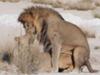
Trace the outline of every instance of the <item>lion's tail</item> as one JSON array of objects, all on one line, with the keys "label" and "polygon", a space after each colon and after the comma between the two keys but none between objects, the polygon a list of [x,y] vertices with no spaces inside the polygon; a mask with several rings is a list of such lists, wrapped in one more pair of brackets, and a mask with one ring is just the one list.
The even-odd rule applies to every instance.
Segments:
[{"label": "lion's tail", "polygon": [[94,70],[91,65],[89,61],[90,60],[88,60],[85,65],[86,65],[90,73],[91,72],[92,73],[97,72],[97,70]]}]

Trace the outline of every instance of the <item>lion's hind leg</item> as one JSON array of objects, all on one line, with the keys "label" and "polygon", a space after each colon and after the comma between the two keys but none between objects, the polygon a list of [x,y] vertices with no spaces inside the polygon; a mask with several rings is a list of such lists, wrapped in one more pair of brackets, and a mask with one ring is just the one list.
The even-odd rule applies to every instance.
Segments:
[{"label": "lion's hind leg", "polygon": [[91,52],[87,51],[87,49],[85,47],[79,46],[75,48],[74,53],[74,57],[75,67],[74,71],[76,71],[80,72],[82,67],[83,66],[87,66],[87,67],[89,71],[89,72],[93,72],[93,70],[90,63],[88,62],[89,60],[89,53]]}]

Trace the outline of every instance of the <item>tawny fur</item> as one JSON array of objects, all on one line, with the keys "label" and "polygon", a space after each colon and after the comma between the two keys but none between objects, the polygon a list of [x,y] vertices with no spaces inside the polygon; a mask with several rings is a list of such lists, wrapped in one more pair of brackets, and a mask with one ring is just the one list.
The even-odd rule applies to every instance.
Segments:
[{"label": "tawny fur", "polygon": [[[61,50],[64,50],[62,49],[61,49],[63,45],[66,45],[66,51],[70,51],[68,50],[71,46],[71,48],[74,48],[73,51],[74,62],[76,62],[72,65],[75,65],[74,70],[76,70],[80,71],[81,67],[85,65],[87,66],[89,71],[91,72],[95,72],[94,71],[91,67],[89,60],[90,56],[90,51],[86,36],[85,35],[80,28],[73,24],[64,20],[59,13],[53,10],[48,8],[38,7],[30,7],[32,8],[24,9],[26,10],[22,13],[21,14],[18,19],[22,24],[23,22],[23,26],[25,26],[25,24],[30,25],[32,25],[35,29],[36,33],[39,37],[40,40],[44,39],[45,37],[40,35],[45,35],[42,33],[42,29],[44,32],[45,29],[46,33],[45,34],[47,35],[48,39],[50,42],[52,46],[52,62],[53,72],[57,72],[58,70],[59,59]],[[45,45],[43,41],[42,43],[44,46],[45,48]],[[47,27],[45,28],[43,29],[43,27]]]}]

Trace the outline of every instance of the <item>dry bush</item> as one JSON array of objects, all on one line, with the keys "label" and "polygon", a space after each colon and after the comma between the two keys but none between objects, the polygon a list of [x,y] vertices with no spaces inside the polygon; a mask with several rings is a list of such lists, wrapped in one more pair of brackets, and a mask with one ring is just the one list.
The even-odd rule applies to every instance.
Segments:
[{"label": "dry bush", "polygon": [[95,46],[94,49],[98,50],[99,48],[100,50],[100,46]]},{"label": "dry bush", "polygon": [[[30,1],[34,3],[45,4],[52,5],[52,6],[57,8],[60,7],[64,8],[65,9],[72,9],[85,10],[94,9],[96,7],[95,4],[98,5],[100,4],[100,1],[98,4],[98,1],[86,0],[29,0],[29,3]],[[0,0],[0,1],[5,2],[18,2],[22,0]],[[23,0],[23,1],[24,1],[25,0]],[[28,1],[28,0],[27,0],[27,1]]]},{"label": "dry bush", "polygon": [[52,0],[32,0],[33,3],[46,4],[52,5],[52,6],[57,8],[58,7],[63,7],[65,5],[59,2],[60,1]]},{"label": "dry bush", "polygon": [[74,9],[83,10],[95,9],[96,7],[94,3],[92,1],[88,0],[82,0],[78,2],[73,5],[70,5],[70,8]]},{"label": "dry bush", "polygon": [[[30,44],[29,45],[30,37],[26,35],[24,35],[24,36],[16,38],[17,45],[14,51],[13,57],[14,55],[13,60],[13,62],[19,69],[22,73],[34,73],[43,72],[47,72],[51,71],[50,56],[48,53],[41,53],[39,47],[36,42]],[[33,36],[32,38],[34,38]]]},{"label": "dry bush", "polygon": [[100,6],[100,0],[91,0],[98,6]]},{"label": "dry bush", "polygon": [[5,62],[0,61],[0,71],[3,71],[13,73],[17,73],[15,74],[20,73],[18,70],[18,68],[13,64],[9,64]]},{"label": "dry bush", "polygon": [[45,4],[49,4],[53,6],[54,7],[61,7],[67,9],[72,9],[85,10],[94,9],[96,7],[94,2],[90,0],[32,0],[32,2],[37,3]]},{"label": "dry bush", "polygon": [[96,8],[93,12],[93,14],[95,18],[100,18],[100,7]]}]

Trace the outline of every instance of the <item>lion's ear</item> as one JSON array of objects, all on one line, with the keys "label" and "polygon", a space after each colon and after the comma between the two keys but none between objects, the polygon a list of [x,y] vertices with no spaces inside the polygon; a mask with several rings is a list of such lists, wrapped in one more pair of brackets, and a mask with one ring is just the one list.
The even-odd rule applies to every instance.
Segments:
[{"label": "lion's ear", "polygon": [[15,41],[20,41],[20,37],[15,37]]},{"label": "lion's ear", "polygon": [[15,42],[16,40],[17,44],[20,44],[20,37],[15,37]]}]

